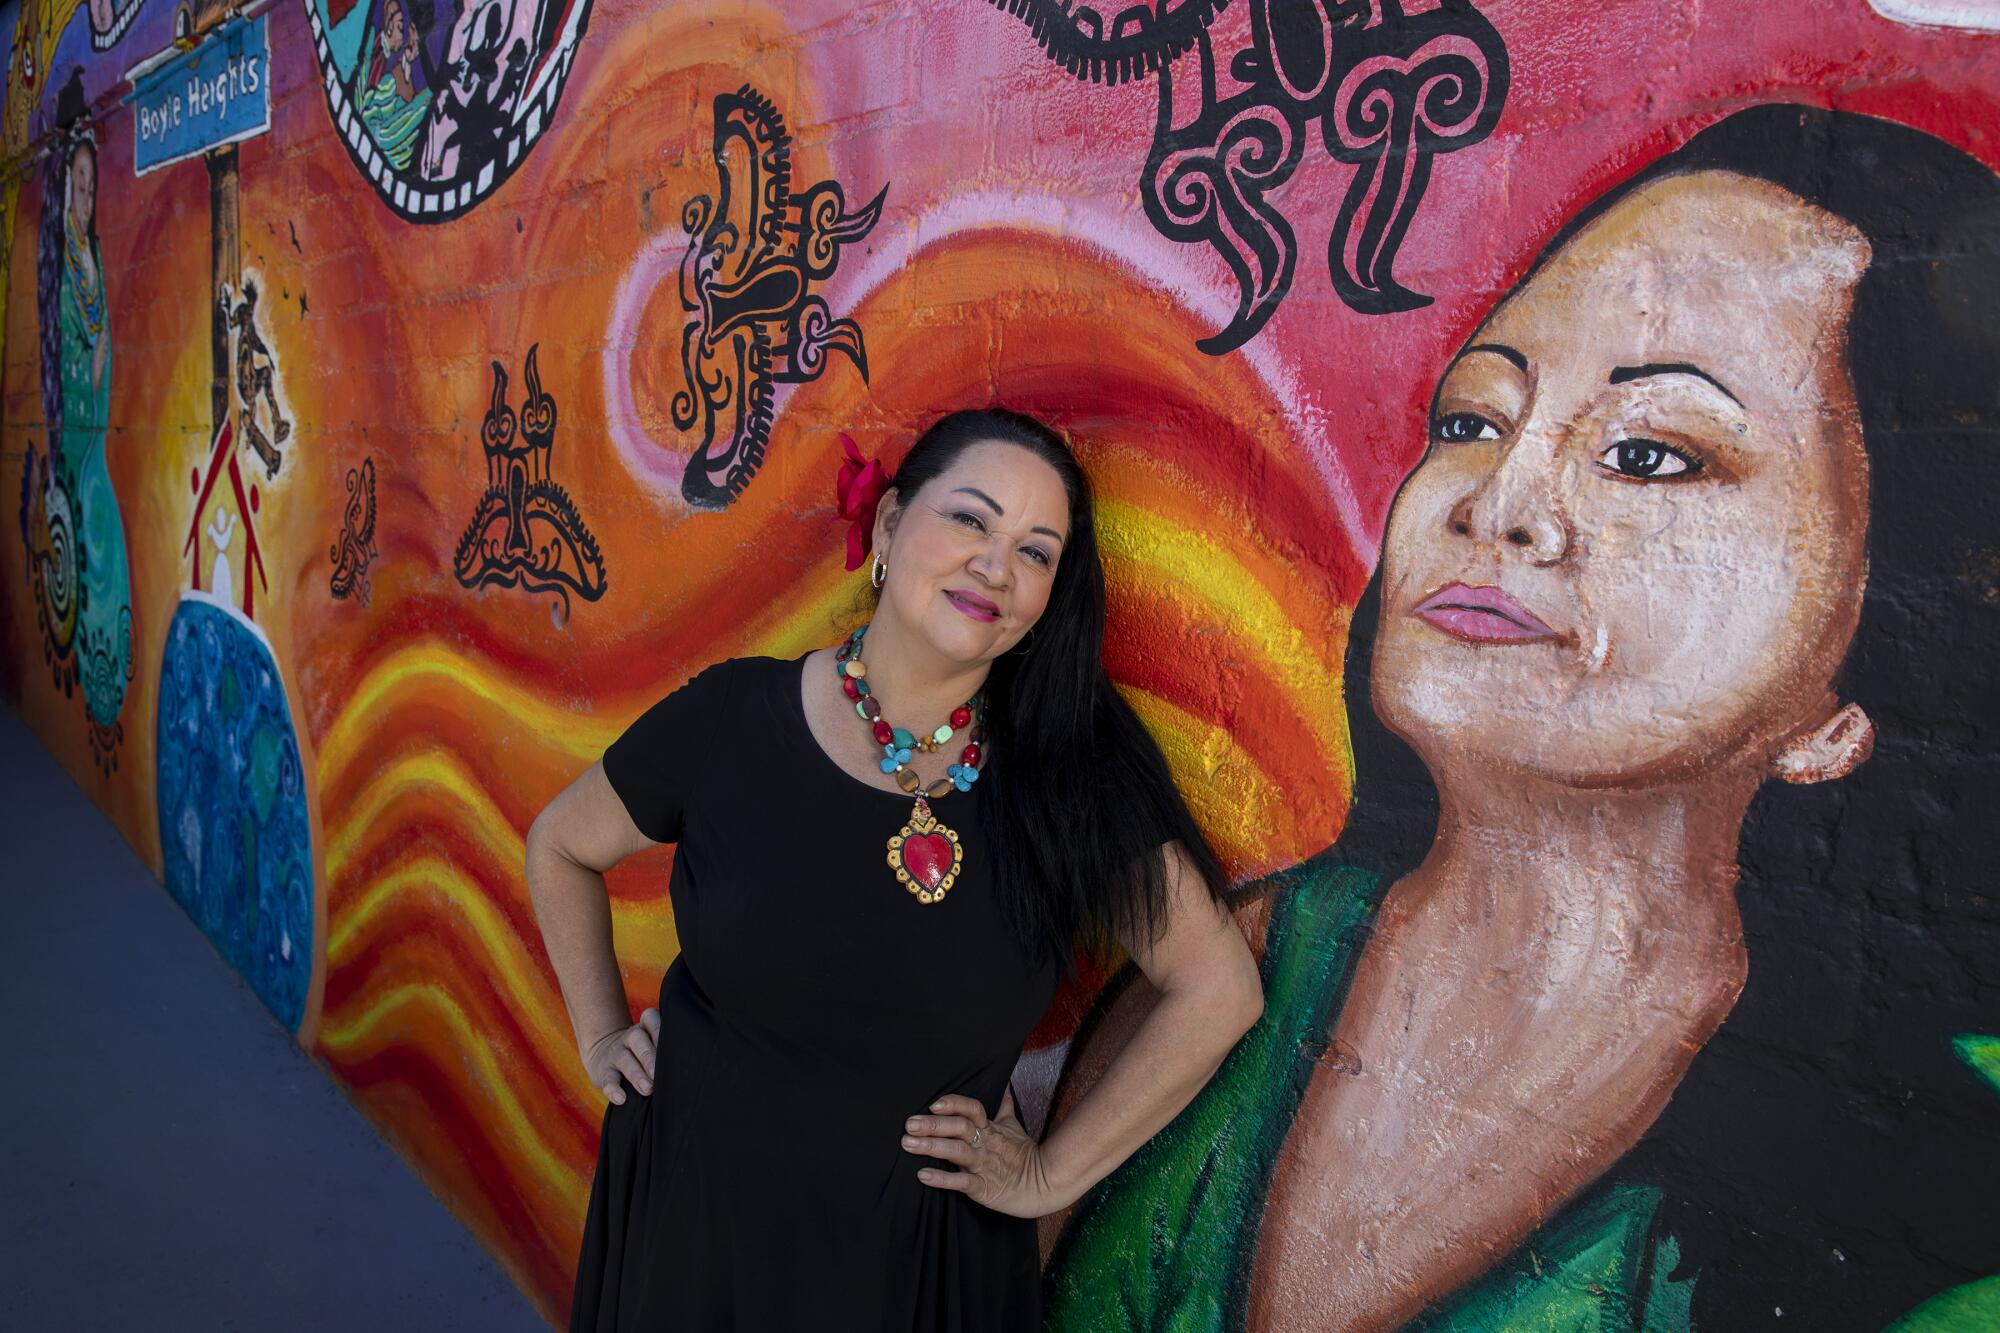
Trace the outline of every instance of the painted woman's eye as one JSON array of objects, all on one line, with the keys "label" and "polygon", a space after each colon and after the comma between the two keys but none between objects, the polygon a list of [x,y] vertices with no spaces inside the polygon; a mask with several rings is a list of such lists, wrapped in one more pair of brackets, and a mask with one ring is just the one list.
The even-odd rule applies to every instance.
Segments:
[{"label": "painted woman's eye", "polygon": [[1622,440],[1608,448],[1599,460],[1599,465],[1618,475],[1636,479],[1661,479],[1678,476],[1690,476],[1700,470],[1699,462],[1678,450],[1655,441],[1637,438]]},{"label": "painted woman's eye", "polygon": [[1456,412],[1441,415],[1432,422],[1431,441],[1450,443],[1500,439],[1501,435],[1499,427],[1485,417],[1469,412]]}]

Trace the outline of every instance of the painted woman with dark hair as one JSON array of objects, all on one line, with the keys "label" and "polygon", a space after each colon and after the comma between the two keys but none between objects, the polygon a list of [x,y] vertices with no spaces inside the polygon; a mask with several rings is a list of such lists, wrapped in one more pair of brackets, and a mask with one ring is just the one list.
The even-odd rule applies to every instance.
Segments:
[{"label": "painted woman with dark hair", "polygon": [[31,534],[31,559],[68,561],[70,568],[45,581],[45,587],[74,587],[74,647],[96,755],[108,764],[122,733],[119,717],[132,674],[132,625],[126,544],[121,515],[105,457],[113,357],[108,295],[97,231],[98,159],[79,69],[57,93],[57,132],[45,166],[37,267],[42,399],[52,455],[46,468],[29,468],[43,483],[40,496],[30,496],[30,534],[47,533],[51,516],[75,525],[73,539],[39,551]]},{"label": "painted woman with dark hair", "polygon": [[[1263,884],[1245,912],[1264,926],[1265,1015],[1187,1111],[1082,1200],[1055,1241],[1047,1275],[1051,1329],[1876,1329],[1933,1296],[1902,1328],[2000,1328],[2000,895],[1996,895],[1991,664],[1999,656],[2000,180],[1938,140],[1885,120],[1769,105],[1732,115],[1601,198],[1565,228],[1450,362],[1433,397],[1429,451],[1396,496],[1376,577],[1355,612],[1345,679],[1355,747],[1356,809],[1334,849]],[[1153,999],[1140,979],[1110,993],[1057,1092],[1058,1117]]]},{"label": "painted woman with dark hair", "polygon": [[[1064,440],[1033,419],[992,409],[948,414],[919,437],[890,477],[876,465],[842,464],[841,514],[852,521],[848,569],[873,554],[868,618],[838,642],[790,657],[735,658],[707,667],[640,717],[533,821],[526,843],[527,883],[589,1077],[609,1098],[579,1254],[571,1330],[852,1330],[856,1333],[1033,1333],[1041,1327],[1035,1218],[1067,1206],[1182,1109],[1257,1016],[1256,965],[1222,903],[1223,875],[1174,787],[1163,758],[1102,667],[1105,595],[1088,479]],[[1166,998],[1061,1131],[1036,1143],[1016,1115],[1009,1077],[1080,938],[1101,954],[1115,937]],[[677,843],[669,889],[680,950],[662,980],[659,1005],[632,1022],[612,945],[602,871],[636,850]]]},{"label": "painted woman with dark hair", "polygon": [[364,124],[393,167],[403,171],[414,154],[432,96],[430,87],[418,84],[423,75],[418,66],[420,34],[410,20],[405,0],[384,0],[376,44],[355,101]]}]

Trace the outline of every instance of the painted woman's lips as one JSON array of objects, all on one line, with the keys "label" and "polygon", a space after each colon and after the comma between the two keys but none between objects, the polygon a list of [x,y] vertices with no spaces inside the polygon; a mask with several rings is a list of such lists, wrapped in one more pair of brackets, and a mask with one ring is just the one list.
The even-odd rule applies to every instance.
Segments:
[{"label": "painted woman's lips", "polygon": [[1557,637],[1554,630],[1494,585],[1471,587],[1453,582],[1435,593],[1414,608],[1412,614],[1447,633],[1467,641],[1493,643],[1525,643]]}]

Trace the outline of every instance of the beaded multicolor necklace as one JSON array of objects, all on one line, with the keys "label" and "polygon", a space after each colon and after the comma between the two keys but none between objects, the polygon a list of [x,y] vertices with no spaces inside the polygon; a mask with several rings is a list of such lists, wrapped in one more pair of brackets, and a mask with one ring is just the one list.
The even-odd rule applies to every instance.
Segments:
[{"label": "beaded multicolor necklace", "polygon": [[78,224],[73,210],[65,215],[65,267],[70,277],[82,324],[85,346],[94,348],[104,328],[105,299],[101,257],[93,252],[89,236]]},{"label": "beaded multicolor necklace", "polygon": [[[902,790],[916,797],[911,819],[887,842],[887,861],[899,880],[923,905],[940,902],[954,882],[964,857],[958,834],[935,819],[928,803],[955,791],[967,791],[980,776],[986,712],[983,693],[975,693],[934,731],[921,737],[883,718],[880,703],[872,697],[860,653],[867,625],[856,629],[836,652],[835,665],[844,691],[883,749],[881,771],[893,774]],[[945,777],[924,787],[916,773],[907,767],[914,752],[934,752],[950,742],[958,731],[970,726],[969,740]]]}]

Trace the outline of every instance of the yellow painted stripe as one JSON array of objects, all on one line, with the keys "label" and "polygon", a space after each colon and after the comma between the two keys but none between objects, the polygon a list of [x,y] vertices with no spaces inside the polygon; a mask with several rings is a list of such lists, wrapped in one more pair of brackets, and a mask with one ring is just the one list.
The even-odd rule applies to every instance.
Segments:
[{"label": "yellow painted stripe", "polygon": [[1106,554],[1143,572],[1136,576],[1144,581],[1160,580],[1175,600],[1190,601],[1209,610],[1219,622],[1230,625],[1232,637],[1252,659],[1263,663],[1284,693],[1295,700],[1309,732],[1307,739],[1323,756],[1339,753],[1345,742],[1345,725],[1337,716],[1339,665],[1320,654],[1335,641],[1334,626],[1313,626],[1309,634],[1265,587],[1223,546],[1204,533],[1162,520],[1155,512],[1115,502],[1101,501],[1098,506],[1100,531]]},{"label": "yellow painted stripe", "polygon": [[1182,783],[1182,797],[1222,863],[1252,875],[1272,869],[1273,835],[1291,832],[1295,841],[1310,842],[1310,831],[1295,830],[1295,812],[1284,798],[1284,788],[1235,745],[1226,728],[1212,724],[1151,693],[1126,687],[1120,691],[1147,730],[1154,736],[1171,768],[1179,774],[1199,774],[1210,781]]},{"label": "yellow painted stripe", "polygon": [[[524,841],[464,766],[449,751],[435,750],[403,758],[382,771],[360,794],[328,841],[326,859],[328,883],[337,887],[364,838],[380,825],[386,836],[394,827],[382,823],[397,800],[414,792],[447,794],[462,808],[461,822],[475,832],[475,841],[521,885],[520,900],[528,901],[524,878]],[[669,902],[663,894],[652,904],[613,900],[613,922],[621,953],[664,968],[678,951]],[[330,938],[338,939],[349,917],[360,909],[342,906],[330,924]],[[468,881],[464,892],[484,903],[485,895]]]},{"label": "yellow painted stripe", "polygon": [[[431,911],[440,898],[478,941],[483,965],[504,994],[507,1007],[520,1018],[532,1036],[537,1058],[551,1071],[570,1073],[576,1057],[561,998],[508,920],[471,879],[442,857],[426,854],[400,866],[371,885],[364,895],[340,912],[330,931],[327,949],[329,969],[340,966],[362,950],[375,923],[399,895],[419,894]],[[623,953],[665,967],[679,950],[671,909],[663,895],[657,904],[613,903],[613,931]]]},{"label": "yellow painted stripe", "polygon": [[519,868],[524,862],[524,840],[461,761],[448,750],[435,749],[402,757],[377,773],[340,815],[326,842],[326,882],[337,886],[358,847],[398,800],[413,793],[443,793],[460,806],[476,841],[486,848],[498,864]]},{"label": "yellow painted stripe", "polygon": [[[406,1007],[431,1011],[452,1035],[451,1051],[431,1053],[441,1078],[459,1083],[462,1091],[477,1099],[482,1093],[494,1110],[497,1122],[485,1121],[502,1145],[501,1156],[522,1162],[551,1199],[563,1199],[581,1207],[588,1186],[584,1176],[558,1159],[512,1091],[505,1069],[459,1005],[450,996],[428,982],[411,982],[382,991],[364,1009],[320,1028],[320,1045],[339,1059],[358,1060],[383,1047],[407,1043],[410,1035],[396,1020]],[[472,1078],[457,1078],[461,1061],[470,1063]]]},{"label": "yellow painted stripe", "polygon": [[829,560],[799,584],[806,599],[788,615],[771,620],[752,638],[745,651],[752,654],[786,658],[797,657],[806,650],[832,644],[837,626],[854,607],[865,605],[862,589],[865,572],[852,572],[839,568]]},{"label": "yellow painted stripe", "polygon": [[319,747],[318,770],[323,787],[357,761],[360,750],[383,727],[395,693],[412,683],[428,680],[449,689],[454,696],[479,700],[507,719],[512,730],[531,735],[551,749],[588,762],[595,760],[630,720],[603,717],[552,704],[530,687],[520,684],[478,660],[431,643],[417,643],[396,650],[370,670],[357,685]]}]

